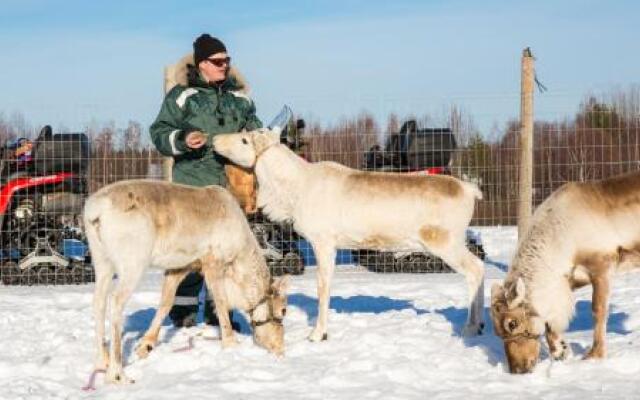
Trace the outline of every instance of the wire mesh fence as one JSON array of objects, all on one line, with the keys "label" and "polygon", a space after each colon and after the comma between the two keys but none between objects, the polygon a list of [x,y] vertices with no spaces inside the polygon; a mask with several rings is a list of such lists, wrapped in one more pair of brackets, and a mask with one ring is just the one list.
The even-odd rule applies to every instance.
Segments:
[{"label": "wire mesh fence", "polygon": [[[86,244],[81,219],[84,198],[104,186],[123,179],[163,179],[163,158],[151,145],[141,145],[138,135],[125,132],[123,140],[116,140],[114,131],[100,134],[55,134],[43,131],[38,137],[8,140],[3,144],[0,169],[0,278],[5,285],[69,284],[93,281],[91,256]],[[417,174],[448,174],[477,184],[483,192],[483,199],[478,202],[467,238],[467,246],[480,258],[486,258],[487,250],[473,227],[517,225],[519,124],[515,121],[507,124],[501,135],[491,138],[479,134],[455,109],[439,123],[423,119],[390,117],[385,128],[381,129],[367,113],[325,129],[314,123],[291,125],[281,141],[310,162],[333,161],[352,168],[381,173]],[[640,169],[640,120],[635,106],[608,104],[592,100],[583,104],[575,117],[551,122],[537,122],[534,127],[534,165],[533,198],[534,208],[565,182],[600,179]],[[311,246],[289,225],[271,223],[260,211],[247,215],[274,275],[303,272],[306,266],[316,264]],[[372,271],[415,273],[452,271],[445,263],[428,253],[412,251],[399,252],[343,249],[338,254],[337,263],[361,265]]]}]

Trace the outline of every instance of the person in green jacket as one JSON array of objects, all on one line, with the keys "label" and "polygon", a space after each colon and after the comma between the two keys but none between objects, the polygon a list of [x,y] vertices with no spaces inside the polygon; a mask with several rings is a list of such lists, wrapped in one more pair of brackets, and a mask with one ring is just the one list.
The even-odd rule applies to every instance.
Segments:
[{"label": "person in green jacket", "polygon": [[[236,69],[231,66],[231,59],[224,44],[218,39],[203,33],[193,44],[193,57],[189,56],[185,57],[177,68],[180,81],[166,95],[157,118],[150,128],[151,139],[160,153],[174,158],[172,174],[174,182],[193,186],[226,185],[224,166],[228,161],[211,149],[211,136],[218,134],[253,130],[263,127],[257,116],[254,103],[248,96],[248,87]],[[186,277],[177,290],[176,300],[169,315],[176,327],[195,325],[198,309],[198,298],[203,285],[203,277],[198,273],[192,273]],[[216,325],[217,321],[210,297],[205,303],[205,322]],[[238,325],[233,319],[234,328],[238,330]]]}]

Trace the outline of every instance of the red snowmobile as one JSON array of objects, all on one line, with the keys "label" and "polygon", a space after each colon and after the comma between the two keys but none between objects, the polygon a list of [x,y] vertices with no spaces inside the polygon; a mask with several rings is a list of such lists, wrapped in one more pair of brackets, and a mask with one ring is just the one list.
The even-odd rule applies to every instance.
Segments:
[{"label": "red snowmobile", "polygon": [[89,163],[90,151],[89,142],[86,134],[53,134],[50,126],[44,126],[35,142],[23,138],[5,144],[0,150],[0,281],[6,285],[60,284],[89,282],[94,279],[81,226],[82,207],[87,194],[86,171]]}]

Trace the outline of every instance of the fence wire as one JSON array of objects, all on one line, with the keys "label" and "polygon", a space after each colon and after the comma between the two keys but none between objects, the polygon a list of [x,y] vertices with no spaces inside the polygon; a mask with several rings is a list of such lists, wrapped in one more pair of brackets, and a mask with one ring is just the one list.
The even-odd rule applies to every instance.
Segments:
[{"label": "fence wire", "polygon": [[[81,219],[84,198],[104,186],[125,179],[163,179],[163,158],[152,147],[144,147],[134,140],[121,146],[113,145],[113,135],[55,134],[45,132],[36,138],[7,141],[3,144],[0,169],[0,279],[4,285],[75,284],[93,281],[94,277]],[[448,174],[477,184],[483,192],[483,199],[478,202],[467,238],[467,246],[483,260],[488,252],[480,237],[474,233],[473,226],[517,225],[518,177],[518,123],[510,123],[499,137],[489,139],[453,117],[438,127],[423,121],[390,119],[386,129],[380,129],[370,116],[364,115],[323,130],[316,124],[292,126],[281,140],[301,156],[311,162],[334,161],[353,168],[384,173],[419,174]],[[640,169],[640,121],[636,115],[628,115],[595,103],[587,107],[573,119],[556,122],[537,122],[534,128],[534,163],[533,200],[535,207],[565,182],[601,179]],[[299,274],[315,262],[311,245],[289,225],[275,224],[259,212],[247,216],[275,276],[285,273]],[[402,273],[451,272],[449,266],[429,253],[414,251],[397,252],[345,249],[338,252],[338,264],[358,264],[372,271]]]}]

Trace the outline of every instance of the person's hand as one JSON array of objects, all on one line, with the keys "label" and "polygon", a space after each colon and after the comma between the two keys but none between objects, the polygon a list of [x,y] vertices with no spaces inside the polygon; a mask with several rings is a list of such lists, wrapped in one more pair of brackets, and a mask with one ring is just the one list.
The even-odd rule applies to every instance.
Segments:
[{"label": "person's hand", "polygon": [[203,132],[199,131],[193,131],[189,132],[185,138],[185,142],[188,148],[197,149],[202,147],[207,141],[207,136]]}]

